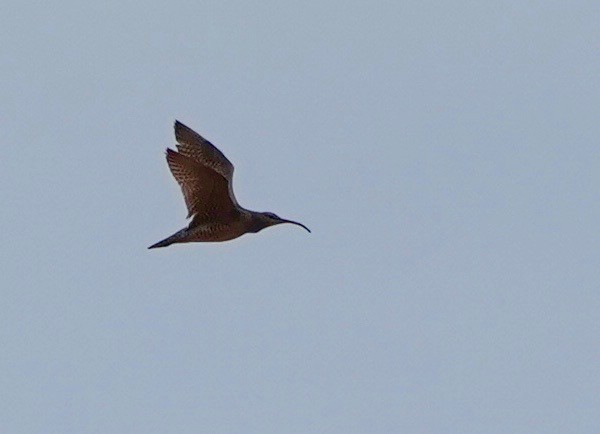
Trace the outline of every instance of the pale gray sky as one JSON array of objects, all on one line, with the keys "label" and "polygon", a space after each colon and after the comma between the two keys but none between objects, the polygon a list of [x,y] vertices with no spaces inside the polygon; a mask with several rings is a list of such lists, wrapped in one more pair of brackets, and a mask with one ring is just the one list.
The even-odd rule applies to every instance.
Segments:
[{"label": "pale gray sky", "polygon": [[[419,1],[199,2],[4,2],[0,8],[0,121],[3,149],[0,161],[0,286],[0,431],[8,433],[524,433],[600,433],[600,202],[599,198],[600,8],[598,1]],[[145,248],[185,225],[185,205],[164,159],[164,148],[174,144],[172,125],[176,117],[214,142],[236,164],[235,187],[240,204],[304,222],[314,233],[284,225],[222,244],[191,244],[150,251]]]}]

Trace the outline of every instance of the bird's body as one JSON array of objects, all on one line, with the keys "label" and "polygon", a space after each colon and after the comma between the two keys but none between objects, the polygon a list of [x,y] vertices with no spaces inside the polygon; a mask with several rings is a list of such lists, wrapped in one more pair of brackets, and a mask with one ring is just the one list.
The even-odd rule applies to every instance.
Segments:
[{"label": "bird's body", "polygon": [[300,223],[280,218],[273,213],[250,211],[240,206],[235,198],[232,187],[233,165],[217,148],[197,133],[176,120],[175,131],[177,143],[177,151],[167,148],[167,160],[170,170],[181,187],[188,210],[188,218],[193,217],[189,225],[167,238],[149,247],[150,248],[164,247],[176,243],[201,242],[215,242],[232,240],[248,232],[257,232],[269,226],[284,223],[290,223],[298,225],[310,232],[308,228]]}]

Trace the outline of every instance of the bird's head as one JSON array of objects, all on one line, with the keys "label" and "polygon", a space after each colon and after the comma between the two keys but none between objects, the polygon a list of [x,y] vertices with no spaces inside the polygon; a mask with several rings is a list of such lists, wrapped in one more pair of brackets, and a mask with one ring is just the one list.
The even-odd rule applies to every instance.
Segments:
[{"label": "bird's head", "polygon": [[304,225],[298,222],[290,220],[284,219],[271,212],[259,212],[254,214],[253,228],[252,232],[257,232],[267,227],[285,223],[290,223],[299,226],[303,228],[310,233],[310,229]]}]

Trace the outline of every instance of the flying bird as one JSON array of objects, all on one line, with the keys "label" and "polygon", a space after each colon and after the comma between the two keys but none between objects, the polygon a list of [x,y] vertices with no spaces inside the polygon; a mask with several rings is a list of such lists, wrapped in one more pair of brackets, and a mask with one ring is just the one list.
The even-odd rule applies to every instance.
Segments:
[{"label": "flying bird", "polygon": [[192,218],[189,225],[163,240],[151,245],[149,249],[168,246],[177,243],[200,242],[215,242],[232,240],[246,233],[256,233],[267,227],[285,223],[297,225],[310,232],[306,226],[298,222],[282,218],[271,212],[260,212],[248,210],[240,206],[235,197],[232,186],[234,166],[214,145],[193,130],[176,120],[174,125],[177,151],[167,148],[166,159],[171,172],[181,188],[188,211],[188,218]]}]

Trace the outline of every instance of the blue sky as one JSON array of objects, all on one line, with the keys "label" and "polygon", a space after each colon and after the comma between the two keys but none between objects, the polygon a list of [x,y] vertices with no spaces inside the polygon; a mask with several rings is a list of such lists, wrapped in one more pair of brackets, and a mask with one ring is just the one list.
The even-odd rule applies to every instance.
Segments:
[{"label": "blue sky", "polygon": [[[600,8],[595,1],[320,2],[156,2],[44,3],[5,1],[0,13],[0,121],[4,153],[0,161],[1,286],[0,321],[0,419],[3,432],[177,433],[597,433],[600,429],[600,312],[599,83]],[[268,211],[305,223],[313,233],[286,224],[221,244],[191,244],[150,251],[146,247],[186,225],[182,196],[166,165],[163,149],[174,144],[172,125],[177,118],[213,141],[236,166],[234,182],[238,202],[249,209]]]}]

